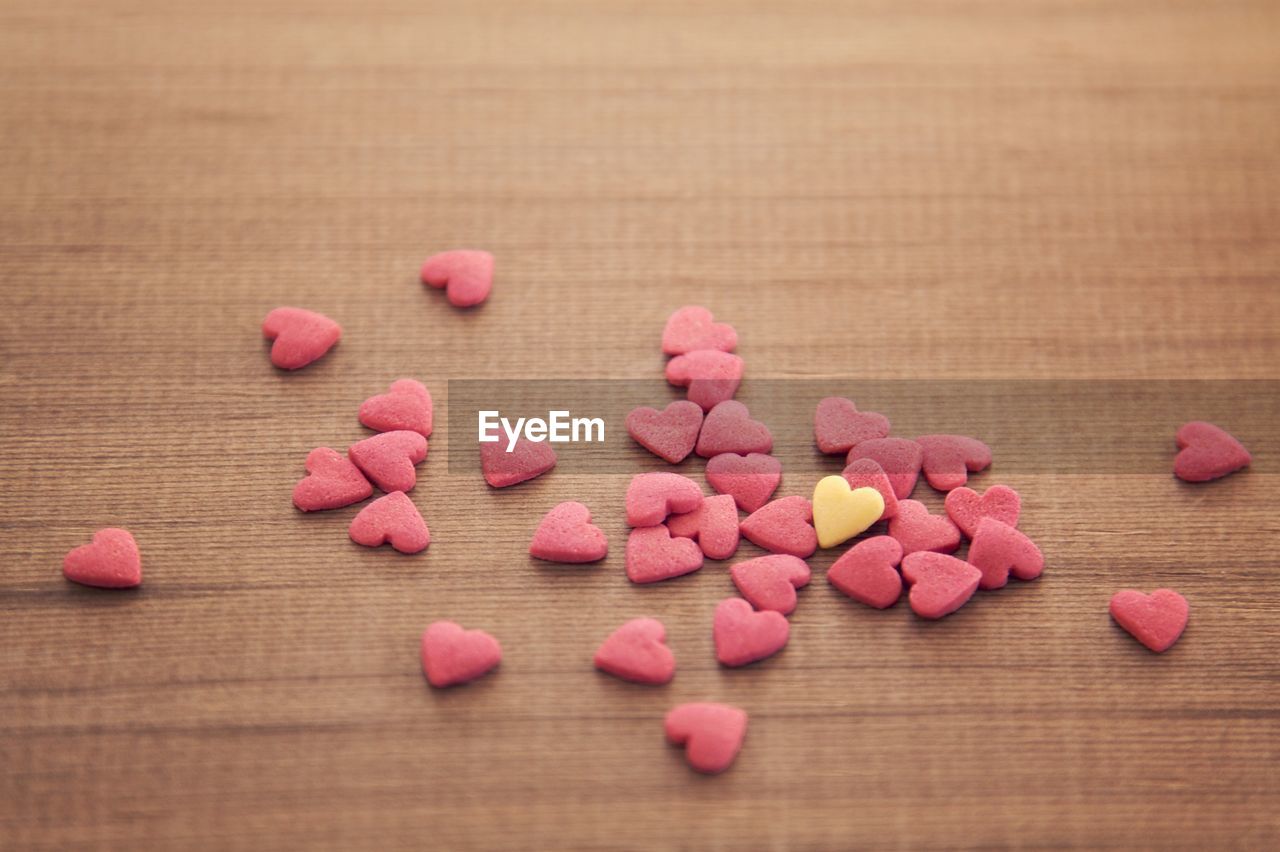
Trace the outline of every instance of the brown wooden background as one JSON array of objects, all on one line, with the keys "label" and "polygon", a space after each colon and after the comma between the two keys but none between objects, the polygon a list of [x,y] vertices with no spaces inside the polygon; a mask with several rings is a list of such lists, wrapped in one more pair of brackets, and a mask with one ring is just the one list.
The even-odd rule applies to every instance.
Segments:
[{"label": "brown wooden background", "polygon": [[[345,538],[352,509],[302,517],[288,503],[308,448],[358,439],[357,403],[403,374],[426,380],[444,409],[448,378],[652,378],[654,402],[668,398],[657,341],[664,317],[681,303],[704,303],[739,329],[750,378],[841,376],[856,399],[859,378],[1280,378],[1280,11],[1275,1],[565,2],[4,0],[0,20],[0,847],[20,849],[638,849],[937,848],[963,846],[1266,848],[1280,843],[1277,526],[1264,446],[1256,470],[1196,489],[1158,472],[1123,477],[1001,472],[999,463],[978,481],[1014,484],[1049,564],[1044,580],[985,596],[938,625],[858,607],[829,588],[821,554],[784,654],[744,671],[714,663],[709,615],[731,588],[723,564],[659,587],[635,588],[622,577],[624,475],[557,475],[495,494],[474,473],[450,472],[442,429],[414,494],[435,539],[421,558],[359,549]],[[731,700],[752,713],[746,749],[726,776],[698,778],[662,740],[661,715],[678,701]],[[492,630],[507,648],[500,672],[466,689],[433,693],[418,671],[418,633],[440,616]],[[592,672],[589,655],[614,624],[644,613],[664,618],[681,668],[669,688],[637,688]],[[597,569],[536,566],[523,550],[541,512],[563,498],[587,501],[611,537],[615,553]],[[129,526],[144,548],[145,585],[135,594],[71,587],[60,576],[61,555],[103,525]],[[1192,623],[1176,650],[1156,658],[1119,633],[1105,614],[1111,592],[1173,584],[1192,601]],[[341,320],[347,335],[329,358],[296,375],[273,371],[258,333],[262,315],[279,304],[307,305]],[[415,282],[425,254],[453,246],[486,246],[500,258],[492,302],[464,315]],[[1064,407],[1061,430],[1108,413]],[[813,482],[792,475],[782,491],[805,494]]]}]

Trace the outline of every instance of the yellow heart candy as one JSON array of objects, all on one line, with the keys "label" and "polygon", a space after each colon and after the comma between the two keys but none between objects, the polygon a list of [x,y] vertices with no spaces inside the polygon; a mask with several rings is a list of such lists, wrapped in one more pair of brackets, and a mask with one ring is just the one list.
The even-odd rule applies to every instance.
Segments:
[{"label": "yellow heart candy", "polygon": [[831,475],[817,482],[812,499],[814,524],[820,547],[825,548],[834,547],[864,531],[880,519],[885,507],[883,497],[876,489],[868,487],[852,489],[842,475]]}]

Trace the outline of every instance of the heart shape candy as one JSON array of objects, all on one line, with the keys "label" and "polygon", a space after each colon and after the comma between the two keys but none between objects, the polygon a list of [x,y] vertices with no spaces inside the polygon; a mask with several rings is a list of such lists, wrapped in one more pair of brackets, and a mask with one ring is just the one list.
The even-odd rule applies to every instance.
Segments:
[{"label": "heart shape candy", "polygon": [[633,527],[649,527],[662,523],[668,515],[692,512],[700,507],[703,497],[700,486],[688,477],[669,472],[651,472],[639,474],[633,477],[627,489],[625,500],[627,523]]},{"label": "heart shape candy", "polygon": [[479,444],[482,471],[485,480],[491,487],[500,488],[511,486],[537,477],[554,468],[557,461],[556,453],[549,443],[531,441],[521,434],[511,452],[506,452],[506,444],[497,442],[487,442]]},{"label": "heart shape candy", "polygon": [[801,496],[789,496],[772,501],[754,512],[740,523],[741,534],[759,546],[772,552],[792,555],[804,559],[812,555],[817,547],[817,536],[812,523],[813,515],[811,502]]},{"label": "heart shape candy", "polygon": [[721,560],[729,558],[736,552],[739,542],[739,522],[738,511],[732,495],[716,495],[709,497],[704,497],[698,509],[688,513],[673,515],[668,518],[666,523],[672,535],[694,539],[707,558]]},{"label": "heart shape candy", "polygon": [[456,307],[469,307],[482,303],[491,293],[494,268],[494,257],[489,252],[476,250],[452,250],[435,254],[426,260],[421,269],[421,278],[424,283],[435,288],[445,288],[447,300]]},{"label": "heart shape candy", "polygon": [[429,683],[434,687],[441,688],[466,683],[485,675],[500,663],[502,655],[501,646],[493,636],[482,630],[465,630],[455,622],[442,620],[432,623],[424,632],[421,642],[422,667]]},{"label": "heart shape candy", "polygon": [[731,567],[730,572],[734,584],[745,599],[758,610],[768,610],[787,615],[794,611],[797,603],[796,589],[806,586],[811,580],[811,570],[804,560],[785,554],[776,554],[747,560]]},{"label": "heart shape candy", "polygon": [[358,415],[359,421],[367,427],[379,432],[407,430],[419,433],[425,438],[431,435],[433,427],[433,404],[431,394],[423,384],[413,379],[406,378],[395,381],[390,386],[388,393],[370,397],[361,404]]},{"label": "heart shape candy", "polygon": [[841,475],[831,475],[823,478],[816,484],[812,500],[813,520],[819,546],[823,548],[833,547],[861,533],[878,521],[884,512],[885,504],[882,495],[873,488],[867,487],[851,489],[849,482]]},{"label": "heart shape candy", "polygon": [[942,553],[954,553],[959,547],[961,539],[959,530],[947,516],[930,514],[922,502],[907,499],[900,501],[897,515],[889,521],[888,534],[897,540],[902,546],[904,554],[926,551]]},{"label": "heart shape candy", "polygon": [[376,547],[388,542],[396,550],[402,553],[411,554],[424,550],[430,544],[430,534],[427,525],[413,501],[404,492],[396,491],[380,497],[361,509],[353,519],[349,527],[349,537],[362,546]]},{"label": "heart shape candy", "polygon": [[1185,629],[1189,616],[1189,604],[1183,596],[1173,590],[1161,588],[1148,595],[1133,589],[1123,590],[1115,594],[1110,601],[1109,611],[1116,623],[1149,649],[1157,653],[1162,653],[1174,644]]},{"label": "heart shape candy", "polygon": [[910,585],[909,602],[913,611],[922,618],[937,619],[956,611],[971,598],[978,587],[982,575],[978,569],[968,563],[949,555],[923,551],[905,555],[901,563],[903,579]]},{"label": "heart shape candy", "polygon": [[1224,430],[1213,424],[1195,420],[1180,427],[1176,434],[1176,443],[1180,450],[1174,461],[1174,472],[1177,477],[1187,482],[1205,482],[1225,476],[1250,464],[1251,455],[1240,442]]},{"label": "heart shape candy", "polygon": [[781,482],[782,474],[782,464],[774,457],[758,453],[752,453],[745,456],[729,453],[713,456],[707,463],[704,473],[709,485],[718,493],[731,495],[739,508],[749,513],[754,512],[766,504]]},{"label": "heart shape candy", "polygon": [[589,563],[605,558],[608,550],[607,538],[601,529],[590,523],[591,515],[588,507],[578,502],[566,501],[552,508],[543,518],[536,529],[529,548],[530,555],[541,560],[564,563]]},{"label": "heart shape candy", "polygon": [[731,353],[737,346],[737,333],[733,326],[726,323],[715,323],[712,312],[703,307],[692,305],[677,309],[667,320],[662,337],[662,351],[668,355],[680,355],[699,350],[717,350]]},{"label": "heart shape candy", "polygon": [[637,618],[626,622],[615,630],[598,648],[594,657],[595,667],[618,678],[637,683],[651,685],[661,685],[671,681],[675,672],[675,661],[673,653],[665,643],[665,628],[661,622],[653,618]]},{"label": "heart shape candy", "polygon": [[992,460],[991,450],[985,443],[970,437],[955,435],[927,435],[916,438],[916,443],[920,445],[923,454],[921,467],[930,486],[940,491],[949,491],[966,484],[968,472],[977,472],[989,466]]},{"label": "heart shape candy", "polygon": [[703,553],[694,542],[686,538],[672,538],[667,527],[663,525],[634,528],[629,535],[625,556],[626,574],[631,581],[638,584],[647,584],[677,577],[701,569],[703,562]]},{"label": "heart shape candy", "polygon": [[674,745],[685,745],[686,760],[692,768],[702,773],[715,774],[723,772],[731,766],[740,750],[746,733],[748,717],[745,711],[731,705],[716,703],[687,703],[674,708],[665,716],[664,727],[667,740]]},{"label": "heart shape candy", "polygon": [[700,406],[704,411],[708,411],[721,402],[732,399],[741,381],[744,371],[744,361],[736,355],[715,350],[697,350],[674,358],[666,364],[665,373],[667,381],[674,386],[687,388],[686,397]]},{"label": "heart shape candy", "polygon": [[678,464],[693,451],[703,422],[703,412],[700,406],[688,400],[672,401],[662,412],[650,407],[638,407],[627,414],[626,423],[628,434],[645,449],[673,464]]},{"label": "heart shape candy", "polygon": [[406,430],[398,430],[379,434],[355,443],[348,448],[348,457],[372,483],[385,492],[408,491],[413,489],[416,483],[416,465],[424,461],[428,450],[427,440],[419,433]]},{"label": "heart shape candy", "polygon": [[706,416],[697,440],[696,452],[699,456],[707,458],[726,453],[745,455],[753,453],[766,454],[772,450],[773,441],[770,431],[761,421],[751,419],[747,406],[735,400],[727,400],[714,406]]},{"label": "heart shape candy", "polygon": [[857,543],[833,563],[827,574],[828,581],[844,594],[866,605],[881,609],[894,605],[901,598],[902,580],[896,568],[902,558],[902,546],[891,536],[876,536]]},{"label": "heart shape candy", "polygon": [[718,662],[729,667],[740,667],[769,657],[781,650],[787,643],[789,636],[789,623],[784,615],[773,611],[754,611],[750,603],[741,598],[726,598],[717,605],[713,620],[713,636]]},{"label": "heart shape candy", "polygon": [[828,397],[821,400],[816,407],[814,421],[815,442],[822,453],[831,454],[844,454],[859,443],[888,436],[891,422],[884,415],[873,412],[859,412],[853,401],[842,397]]},{"label": "heart shape candy", "polygon": [[848,463],[841,474],[853,490],[866,487],[875,489],[880,495],[885,505],[880,520],[886,520],[895,516],[898,510],[898,500],[891,481],[879,464],[872,459],[860,458]]},{"label": "heart shape candy", "polygon": [[1006,585],[1010,573],[1021,580],[1031,580],[1040,576],[1044,567],[1044,558],[1039,548],[1024,534],[1008,524],[987,516],[980,521],[968,553],[967,561],[982,572],[980,587],[984,589],[996,589]]},{"label": "heart shape candy", "polygon": [[966,537],[973,538],[981,521],[985,518],[992,518],[1012,527],[1016,527],[1020,516],[1020,497],[1014,489],[1003,485],[994,485],[981,495],[967,487],[959,487],[949,492],[945,498],[944,507],[947,515]]},{"label": "heart shape candy", "polygon": [[304,367],[325,355],[340,338],[342,330],[339,324],[324,315],[304,309],[292,307],[281,307],[271,311],[264,320],[262,328],[265,338],[273,340],[270,357],[272,364],[280,369],[295,370]]},{"label": "heart shape candy", "polygon": [[368,498],[373,494],[373,487],[361,472],[347,457],[328,447],[314,448],[308,455],[305,464],[307,475],[296,484],[292,498],[294,505],[302,511],[315,511],[341,508]]},{"label": "heart shape candy", "polygon": [[878,463],[889,479],[897,499],[906,499],[910,496],[916,484],[923,460],[923,449],[914,441],[901,438],[880,438],[862,442],[851,449],[846,460],[847,464],[851,464],[860,459],[868,459]]},{"label": "heart shape candy", "polygon": [[105,528],[94,533],[91,542],[74,548],[64,556],[63,572],[66,579],[84,585],[102,588],[128,588],[138,586],[141,582],[141,564],[139,548],[132,534],[121,528]]}]

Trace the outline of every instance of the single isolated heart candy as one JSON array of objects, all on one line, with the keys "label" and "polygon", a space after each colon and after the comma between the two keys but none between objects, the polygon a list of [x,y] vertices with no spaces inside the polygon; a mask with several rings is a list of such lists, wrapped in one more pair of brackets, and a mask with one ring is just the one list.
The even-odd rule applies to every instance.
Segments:
[{"label": "single isolated heart candy", "polygon": [[665,717],[664,726],[666,738],[672,744],[685,746],[686,759],[692,768],[707,775],[721,773],[731,766],[740,750],[745,736],[748,719],[746,712],[731,705],[716,703],[687,703],[673,708]]},{"label": "single isolated heart candy", "polygon": [[891,536],[876,536],[859,542],[833,563],[827,574],[828,581],[844,594],[866,605],[881,609],[894,605],[901,598],[902,580],[896,568],[902,558],[902,546]]},{"label": "single isolated heart candy", "polygon": [[990,448],[984,443],[976,439],[955,435],[928,435],[915,438],[923,452],[922,469],[930,486],[940,491],[949,491],[966,484],[968,472],[980,471],[991,465],[992,455]]},{"label": "single isolated heart candy", "polygon": [[637,618],[626,622],[614,631],[598,648],[594,657],[594,664],[596,668],[621,679],[641,684],[656,685],[666,684],[672,680],[676,666],[673,653],[665,643],[665,628],[661,622],[653,618]]},{"label": "single isolated heart candy", "polygon": [[413,501],[403,492],[398,491],[387,494],[364,507],[353,519],[349,527],[349,537],[362,546],[376,547],[388,542],[397,551],[408,554],[416,553],[426,549],[430,542],[430,534],[427,525]]},{"label": "single isolated heart candy", "polygon": [[774,457],[759,453],[752,453],[745,456],[729,453],[713,456],[707,463],[704,473],[709,484],[717,493],[731,495],[739,508],[749,513],[754,512],[766,504],[781,483],[782,471],[781,463]]},{"label": "single isolated heart candy", "polygon": [[909,602],[913,611],[922,618],[935,619],[948,615],[963,606],[972,596],[978,587],[982,575],[978,569],[968,563],[949,555],[931,552],[919,552],[906,555],[902,561],[902,574],[905,581],[910,585]]},{"label": "single isolated heart candy", "polygon": [[707,558],[722,560],[731,557],[737,550],[740,535],[738,511],[732,495],[716,495],[709,497],[704,497],[698,509],[688,513],[673,515],[668,518],[666,523],[672,535],[694,539]]},{"label": "single isolated heart candy", "polygon": [[674,312],[667,321],[662,338],[662,348],[665,355],[680,355],[699,350],[717,350],[731,353],[737,346],[737,333],[733,326],[726,323],[715,323],[712,312],[702,306],[685,306]]},{"label": "single isolated heart candy", "polygon": [[859,412],[853,401],[842,397],[826,397],[819,402],[815,411],[814,424],[815,441],[820,451],[827,454],[844,454],[859,443],[888,436],[890,429],[889,419],[881,414],[873,412]]},{"label": "single isolated heart candy", "polygon": [[896,516],[898,509],[898,499],[888,476],[876,461],[870,459],[862,458],[847,464],[841,474],[848,483],[851,489],[872,488],[878,491],[885,505],[880,520],[886,520]]},{"label": "single isolated heart candy", "polygon": [[773,441],[770,431],[761,421],[751,419],[747,406],[735,400],[727,400],[716,405],[706,416],[697,440],[696,453],[700,456],[707,458],[726,453],[745,455],[753,453],[766,454],[772,449]]},{"label": "single isolated heart candy", "polygon": [[694,450],[703,420],[703,412],[700,406],[687,400],[672,401],[662,412],[649,407],[638,407],[627,414],[626,423],[628,434],[645,449],[673,464],[678,464]]},{"label": "single isolated heart candy", "polygon": [[812,503],[814,526],[820,548],[828,548],[836,546],[866,530],[882,516],[885,505],[883,497],[874,488],[866,487],[851,489],[849,482],[841,475],[833,475],[822,478],[815,487]]},{"label": "single isolated heart candy", "polygon": [[786,554],[776,554],[747,560],[731,567],[730,572],[733,582],[745,599],[757,609],[774,611],[786,615],[794,611],[797,603],[796,589],[806,586],[811,580],[811,570],[804,560]]},{"label": "single isolated heart candy", "polygon": [[535,532],[529,548],[530,555],[541,560],[564,563],[589,563],[605,558],[608,549],[607,538],[602,530],[590,523],[591,515],[589,509],[581,503],[568,501],[555,506],[545,515]]},{"label": "single isolated heart candy", "polygon": [[785,616],[775,611],[754,611],[750,603],[741,598],[727,598],[718,603],[713,620],[713,635],[718,661],[725,666],[738,667],[764,659],[780,651],[787,643],[789,636],[789,624]]},{"label": "single isolated heart candy", "polygon": [[900,500],[898,514],[889,521],[888,534],[897,540],[902,546],[904,554],[926,551],[942,553],[954,553],[959,547],[961,539],[960,531],[946,515],[932,515],[924,505],[917,500]]},{"label": "single isolated heart candy", "polygon": [[812,555],[817,547],[817,536],[812,524],[813,514],[811,501],[799,496],[789,496],[772,501],[749,515],[740,525],[741,533],[752,542],[771,552],[789,554],[804,559]]},{"label": "single isolated heart candy", "polygon": [[700,406],[704,411],[708,411],[721,402],[732,399],[741,381],[744,371],[744,361],[736,355],[715,350],[698,350],[675,357],[666,364],[665,373],[667,381],[674,386],[687,388],[686,397]]},{"label": "single isolated heart candy", "polygon": [[367,427],[379,432],[406,430],[419,433],[425,438],[431,435],[433,427],[433,406],[431,394],[423,384],[413,379],[406,378],[392,382],[388,393],[371,397],[365,400],[360,407],[358,417],[360,422]]},{"label": "single isolated heart candy", "polygon": [[1176,442],[1180,451],[1175,459],[1174,472],[1177,477],[1187,482],[1205,482],[1225,476],[1250,464],[1251,455],[1238,440],[1216,425],[1201,421],[1184,424],[1176,433]]},{"label": "single isolated heart candy", "polygon": [[140,553],[134,537],[126,530],[118,528],[105,528],[94,533],[91,543],[79,546],[67,553],[64,559],[63,573],[68,580],[84,585],[105,588],[128,588],[137,586],[142,582]]},{"label": "single isolated heart candy", "polygon": [[968,538],[973,538],[981,521],[985,518],[992,518],[1012,527],[1016,527],[1020,516],[1020,497],[1015,490],[1003,485],[994,485],[981,495],[967,487],[956,488],[947,494],[944,505],[947,515]]},{"label": "single isolated heart candy", "polygon": [[292,498],[295,506],[302,511],[315,511],[341,508],[368,498],[373,494],[373,487],[361,472],[347,457],[328,447],[318,447],[309,453],[305,462],[306,476],[296,484]]},{"label": "single isolated heart candy", "polygon": [[428,448],[427,440],[419,433],[406,430],[399,430],[379,434],[355,443],[348,448],[348,457],[372,483],[382,490],[388,492],[412,490],[416,483],[415,466],[426,459]]},{"label": "single isolated heart candy", "polygon": [[923,460],[923,449],[914,441],[901,438],[880,438],[862,442],[851,449],[846,460],[846,464],[851,464],[860,459],[869,459],[878,463],[888,477],[897,499],[906,499],[910,496],[916,484]]},{"label": "single isolated heart candy", "polygon": [[1039,548],[1024,534],[1008,524],[990,517],[981,520],[973,538],[967,558],[968,562],[980,570],[982,576],[980,587],[984,589],[996,589],[1006,585],[1010,573],[1021,580],[1031,580],[1040,576],[1044,567],[1044,558]]},{"label": "single isolated heart candy", "polygon": [[679,474],[667,472],[651,472],[637,475],[631,480],[626,493],[625,502],[627,523],[633,527],[650,527],[661,523],[670,515],[691,512],[700,507],[703,497],[700,486],[692,480]]},{"label": "single isolated heart candy", "polygon": [[441,688],[466,683],[485,675],[500,663],[502,654],[500,644],[493,636],[482,630],[465,630],[454,622],[441,620],[430,624],[422,636],[421,645],[422,666],[428,681],[433,687]]},{"label": "single isolated heart candy", "polygon": [[485,442],[480,444],[481,465],[484,478],[491,487],[500,488],[511,486],[540,476],[554,468],[557,460],[556,453],[549,443],[532,441],[521,435],[510,453],[506,452],[506,445],[499,442]]},{"label": "single isolated heart candy", "polygon": [[470,307],[484,302],[491,292],[494,270],[494,257],[489,252],[474,250],[452,250],[433,255],[426,260],[421,269],[421,278],[424,283],[435,288],[445,288],[448,301],[456,307]]},{"label": "single isolated heart candy", "polygon": [[703,554],[696,543],[686,538],[672,538],[667,527],[663,525],[636,528],[631,531],[626,548],[625,563],[627,576],[633,583],[646,584],[673,578],[696,571],[703,566]]},{"label": "single isolated heart candy", "polygon": [[338,323],[319,313],[295,307],[281,307],[271,311],[265,318],[262,326],[264,337],[273,340],[270,357],[272,364],[281,369],[294,370],[301,368],[324,356],[341,337],[342,330]]},{"label": "single isolated heart candy", "polygon": [[1157,653],[1164,652],[1176,642],[1186,627],[1189,615],[1189,604],[1181,594],[1169,589],[1158,589],[1148,595],[1136,590],[1130,589],[1117,592],[1111,599],[1109,609],[1112,618],[1144,646]]}]

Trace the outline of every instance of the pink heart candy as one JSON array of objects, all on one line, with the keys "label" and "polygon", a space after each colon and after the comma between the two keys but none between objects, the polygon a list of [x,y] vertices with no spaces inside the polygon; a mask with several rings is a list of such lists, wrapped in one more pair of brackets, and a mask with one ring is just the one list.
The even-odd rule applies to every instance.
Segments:
[{"label": "pink heart candy", "polygon": [[741,533],[751,541],[761,547],[772,552],[792,555],[804,559],[812,555],[818,546],[816,532],[812,524],[812,505],[805,497],[789,496],[772,501],[749,515],[740,525]]},{"label": "pink heart candy", "polygon": [[594,656],[595,667],[618,678],[641,684],[656,685],[666,684],[672,680],[676,667],[674,655],[665,642],[665,628],[661,622],[652,618],[637,618],[626,622],[614,631],[599,647]]},{"label": "pink heart candy", "polygon": [[1195,420],[1180,427],[1176,434],[1176,443],[1180,450],[1175,459],[1174,472],[1177,477],[1187,482],[1205,482],[1225,476],[1250,464],[1251,455],[1240,442],[1224,430],[1213,424]]},{"label": "pink heart candy", "polygon": [[756,452],[745,456],[727,453],[712,457],[707,463],[705,473],[709,485],[719,493],[732,496],[740,509],[750,513],[763,507],[782,481],[782,464],[774,457]]},{"label": "pink heart candy", "polygon": [[505,443],[495,442],[480,443],[481,466],[484,478],[491,487],[502,488],[517,484],[539,476],[554,468],[557,460],[556,453],[549,443],[531,441],[522,435],[518,439],[512,451],[508,454]]},{"label": "pink heart candy", "polygon": [[722,773],[731,766],[740,750],[745,736],[748,719],[747,714],[739,708],[720,703],[687,703],[673,708],[665,717],[664,726],[666,738],[672,744],[685,746],[686,760],[693,769],[708,774]]},{"label": "pink heart candy", "polygon": [[361,509],[353,519],[349,527],[349,537],[362,546],[376,547],[388,542],[397,551],[408,554],[416,553],[426,549],[430,542],[430,534],[427,525],[413,501],[404,492],[396,491],[380,497]]},{"label": "pink heart candy", "polygon": [[368,498],[373,494],[373,487],[361,472],[347,457],[328,447],[321,447],[312,450],[308,455],[305,464],[307,475],[295,485],[292,498],[295,506],[302,511],[315,511],[341,508]]},{"label": "pink heart candy", "polygon": [[1183,596],[1171,589],[1158,589],[1147,595],[1137,590],[1129,589],[1115,593],[1110,602],[1109,611],[1115,622],[1142,644],[1156,653],[1162,653],[1174,644],[1185,629],[1189,616],[1189,604]]},{"label": "pink heart candy", "polygon": [[940,491],[949,491],[966,484],[968,473],[983,470],[991,464],[992,456],[990,448],[980,440],[958,435],[928,435],[915,438],[923,452],[922,469],[930,486]]},{"label": "pink heart candy", "polygon": [[407,430],[419,433],[425,438],[431,435],[433,427],[433,406],[431,394],[423,384],[413,379],[400,379],[391,384],[388,393],[371,397],[365,400],[360,407],[358,417],[362,424],[379,432]]},{"label": "pink heart candy", "polygon": [[422,667],[429,683],[434,687],[441,688],[466,683],[485,675],[500,663],[502,655],[501,646],[495,638],[483,630],[465,630],[454,622],[441,620],[433,623],[424,631],[421,642]]},{"label": "pink heart candy", "polygon": [[634,528],[629,535],[625,558],[627,576],[634,583],[647,584],[677,577],[701,569],[703,562],[703,553],[694,542],[686,538],[672,538],[667,527],[663,525]]},{"label": "pink heart candy", "polygon": [[421,278],[424,283],[436,288],[445,288],[448,301],[456,307],[470,307],[484,302],[491,292],[494,269],[494,257],[489,252],[476,250],[452,250],[433,255],[426,260],[421,269]]},{"label": "pink heart candy", "polygon": [[990,517],[981,520],[973,538],[967,558],[968,562],[981,571],[980,588],[993,589],[1005,586],[1010,573],[1021,580],[1031,580],[1040,576],[1044,567],[1044,558],[1038,547],[1024,534],[1008,524]]},{"label": "pink heart candy", "polygon": [[774,611],[786,615],[794,611],[797,603],[796,590],[808,584],[811,577],[810,568],[804,560],[785,554],[776,554],[747,560],[733,566],[730,571],[733,582],[744,598],[757,609]]},{"label": "pink heart candy", "polygon": [[1015,490],[1003,485],[994,485],[981,495],[967,487],[956,488],[947,494],[944,505],[947,515],[966,536],[972,540],[983,518],[993,518],[1015,528],[1020,516],[1020,497]]},{"label": "pink heart candy", "polygon": [[910,585],[909,602],[913,611],[922,618],[935,619],[948,615],[963,606],[972,596],[977,589],[982,575],[978,569],[966,562],[948,555],[926,551],[908,554],[902,559],[902,574],[905,581]]},{"label": "pink heart candy", "polygon": [[780,651],[787,643],[789,636],[789,623],[784,615],[773,611],[754,611],[750,603],[741,598],[727,598],[718,603],[713,620],[713,636],[718,661],[725,666],[739,667],[764,659]]},{"label": "pink heart candy", "polygon": [[867,487],[873,488],[881,494],[885,507],[881,516],[881,520],[891,519],[897,514],[899,502],[889,477],[876,461],[866,458],[860,458],[848,463],[841,473],[852,489]]},{"label": "pink heart candy", "polygon": [[699,350],[717,350],[731,353],[737,346],[737,334],[733,326],[725,323],[715,323],[713,315],[708,309],[698,306],[685,306],[674,312],[669,318],[665,326],[662,338],[662,348],[665,355],[680,355]]},{"label": "pink heart candy", "polygon": [[669,516],[666,523],[672,535],[695,540],[707,558],[721,560],[729,558],[736,552],[739,542],[739,522],[738,511],[732,495],[716,495],[703,498],[700,507],[691,512]]},{"label": "pink heart candy", "polygon": [[877,462],[886,473],[898,499],[906,499],[910,496],[916,484],[923,460],[923,450],[916,442],[901,438],[880,438],[862,442],[851,449],[847,457],[847,463],[851,464],[858,459],[869,459]]},{"label": "pink heart candy", "polygon": [[896,568],[902,558],[902,546],[891,536],[877,536],[860,541],[833,563],[827,574],[828,581],[844,594],[866,605],[881,609],[890,607],[899,600],[902,590],[902,580]]},{"label": "pink heart candy", "polygon": [[667,381],[674,386],[687,388],[687,398],[700,406],[704,411],[708,411],[721,402],[732,399],[741,381],[744,371],[744,363],[739,356],[715,350],[698,350],[675,357],[667,363],[665,371]]},{"label": "pink heart candy", "polygon": [[819,402],[815,411],[814,424],[815,441],[820,451],[827,454],[844,454],[856,445],[865,441],[884,438],[889,434],[890,424],[888,418],[881,414],[873,412],[859,412],[853,401],[842,397],[826,397]]},{"label": "pink heart candy", "polygon": [[683,475],[667,472],[652,472],[637,475],[630,481],[625,498],[627,524],[634,527],[649,527],[662,523],[670,514],[691,512],[699,508],[703,497],[701,489],[697,483]]},{"label": "pink heart candy", "polygon": [[91,543],[78,546],[65,555],[63,567],[64,576],[69,580],[83,585],[112,589],[136,587],[141,583],[141,563],[139,549],[133,536],[126,530],[118,528],[105,528],[94,533]]},{"label": "pink heart candy", "polygon": [[536,530],[529,548],[530,555],[541,560],[565,563],[589,563],[605,558],[608,549],[607,538],[601,529],[590,523],[591,515],[589,509],[580,502],[566,501],[552,508],[543,518]]},{"label": "pink heart candy", "polygon": [[772,448],[773,440],[769,430],[762,422],[751,419],[747,406],[735,400],[727,400],[716,405],[706,416],[697,440],[696,453],[700,456],[707,458],[726,453],[745,455],[753,453],[768,454]]},{"label": "pink heart candy", "polygon": [[295,307],[281,307],[271,311],[265,318],[262,326],[264,337],[273,340],[270,357],[273,364],[280,369],[295,370],[305,366],[322,357],[340,339],[342,330],[338,323],[319,313]]},{"label": "pink heart candy", "polygon": [[398,430],[379,434],[355,443],[348,448],[348,457],[372,483],[385,492],[401,491],[406,492],[413,489],[416,483],[416,473],[415,466],[426,459],[428,448],[427,440],[419,433],[406,430]]},{"label": "pink heart candy", "polygon": [[926,551],[945,553],[954,553],[959,547],[961,538],[959,530],[949,518],[943,515],[932,515],[921,502],[907,499],[899,501],[897,515],[889,521],[888,534],[901,543],[904,554]]},{"label": "pink heart candy", "polygon": [[668,462],[677,464],[689,455],[694,449],[703,420],[703,411],[697,404],[686,400],[678,400],[671,403],[661,412],[649,407],[638,407],[629,413],[626,419],[627,433],[643,447]]}]

